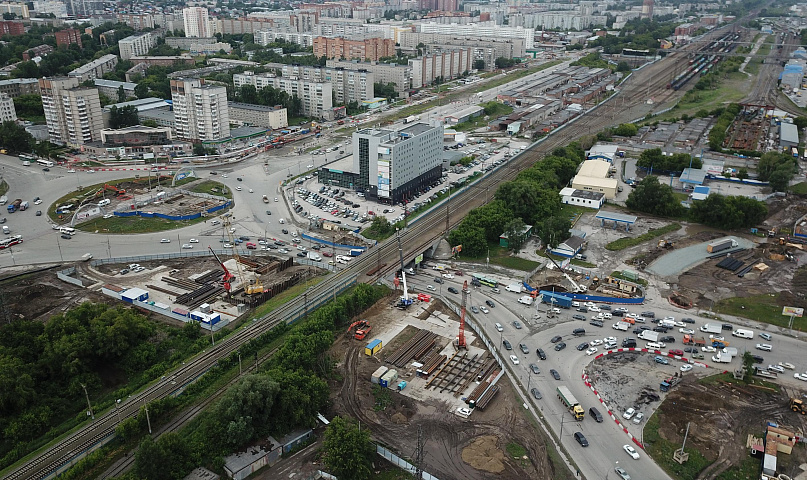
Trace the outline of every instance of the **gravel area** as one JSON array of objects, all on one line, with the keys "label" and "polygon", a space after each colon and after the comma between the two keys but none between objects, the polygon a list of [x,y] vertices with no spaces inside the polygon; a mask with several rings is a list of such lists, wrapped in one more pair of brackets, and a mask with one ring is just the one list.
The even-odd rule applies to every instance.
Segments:
[{"label": "gravel area", "polygon": [[[650,265],[646,269],[647,272],[663,278],[676,276],[703,261],[711,254],[707,252],[707,245],[720,239],[700,243],[679,249],[676,249],[658,258]],[[740,248],[755,248],[754,242],[735,236],[724,237],[725,238],[731,238],[738,242]]]}]

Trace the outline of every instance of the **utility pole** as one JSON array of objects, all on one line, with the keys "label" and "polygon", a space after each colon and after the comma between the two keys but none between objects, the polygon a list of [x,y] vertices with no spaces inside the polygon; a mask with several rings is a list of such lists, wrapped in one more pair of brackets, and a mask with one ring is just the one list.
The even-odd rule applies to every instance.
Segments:
[{"label": "utility pole", "polygon": [[239,364],[239,376],[243,375],[242,374],[242,370],[241,355],[240,351],[239,350],[238,354]]},{"label": "utility pole", "polygon": [[144,407],[146,415],[148,428],[149,434],[153,433],[152,432],[152,428],[150,423],[150,419],[147,404],[144,398],[143,403],[144,401]]},{"label": "utility pole", "polygon": [[88,409],[92,419],[94,420],[94,415],[89,399],[86,387],[86,385],[82,383],[81,385],[84,391],[88,406]]}]

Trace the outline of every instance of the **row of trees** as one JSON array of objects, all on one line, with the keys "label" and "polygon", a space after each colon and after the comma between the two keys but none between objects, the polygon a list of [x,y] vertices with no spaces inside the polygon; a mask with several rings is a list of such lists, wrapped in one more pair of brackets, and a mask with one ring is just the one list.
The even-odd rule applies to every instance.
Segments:
[{"label": "row of trees", "polygon": [[711,150],[718,152],[722,151],[728,128],[730,127],[735,118],[741,110],[740,104],[731,104],[722,111],[719,114],[717,121],[708,134],[709,146]]},{"label": "row of trees", "polygon": [[661,47],[659,39],[669,38],[673,33],[676,25],[673,23],[661,23],[657,21],[646,19],[634,19],[627,21],[618,36],[610,35],[601,36],[589,44],[589,46],[598,47],[602,47],[605,54],[620,54],[624,48],[639,50],[648,50],[652,53]]},{"label": "row of trees", "polygon": [[[292,328],[283,344],[258,373],[245,376],[210,409],[202,414],[199,421],[178,435],[162,436],[154,443],[148,435],[143,441],[137,455],[134,469],[137,478],[148,480],[182,478],[196,465],[201,463],[221,466],[224,456],[268,435],[282,435],[300,426],[314,426],[317,414],[328,402],[329,389],[325,380],[331,373],[334,362],[327,354],[337,332],[341,332],[351,319],[365,311],[386,293],[385,288],[359,283],[350,293],[343,295],[312,313],[307,320]],[[238,359],[236,353],[218,363],[224,366],[237,366]]]},{"label": "row of trees", "polygon": [[282,90],[267,86],[259,90],[251,85],[243,85],[235,91],[234,96],[237,101],[253,104],[271,106],[278,105],[282,105],[287,108],[289,117],[295,117],[302,114],[302,101],[295,95],[290,95]]},{"label": "row of trees", "polygon": [[670,155],[664,155],[660,148],[656,148],[643,151],[637,161],[637,165],[648,170],[652,173],[654,171],[667,173],[676,172],[681,172],[683,169],[691,167],[697,169],[702,167],[702,159],[694,158],[689,154],[683,153],[678,153]]},{"label": "row of trees", "polygon": [[790,182],[793,177],[798,171],[798,159],[790,155],[774,152],[769,152],[762,155],[758,163],[757,169],[757,173],[759,180],[768,182],[773,191],[786,192]]},{"label": "row of trees", "polygon": [[464,253],[473,256],[484,255],[490,243],[496,243],[503,232],[507,234],[510,248],[518,251],[524,240],[522,233],[525,224],[532,225],[535,232],[546,245],[556,246],[567,238],[570,226],[569,219],[559,216],[561,204],[557,191],[567,184],[574,175],[579,164],[584,158],[584,152],[577,143],[572,145],[554,150],[551,154],[522,172],[512,181],[501,184],[495,194],[494,200],[470,212],[466,218],[449,234],[449,243],[453,246],[462,245]]}]

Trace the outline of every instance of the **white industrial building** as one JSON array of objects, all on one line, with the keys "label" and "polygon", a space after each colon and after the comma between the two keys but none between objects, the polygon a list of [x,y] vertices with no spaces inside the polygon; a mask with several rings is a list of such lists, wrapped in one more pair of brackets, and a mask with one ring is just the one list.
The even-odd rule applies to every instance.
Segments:
[{"label": "white industrial building", "polygon": [[587,160],[583,162],[577,174],[572,181],[572,188],[582,190],[602,193],[606,199],[611,200],[616,197],[618,186],[617,180],[613,178],[609,178],[609,174],[611,166],[609,162],[597,159],[598,160]]},{"label": "white industrial building", "polygon": [[601,208],[605,201],[605,196],[603,193],[586,190],[580,190],[570,187],[566,187],[559,192],[562,199],[562,203],[596,209]]},{"label": "white industrial building", "polygon": [[517,27],[511,27],[496,25],[495,22],[484,22],[462,25],[454,23],[450,24],[445,24],[431,22],[427,23],[422,23],[418,25],[418,31],[424,33],[440,33],[452,35],[466,35],[486,37],[509,38],[523,38],[525,42],[524,48],[528,50],[534,48],[534,40],[535,32],[533,28]]}]

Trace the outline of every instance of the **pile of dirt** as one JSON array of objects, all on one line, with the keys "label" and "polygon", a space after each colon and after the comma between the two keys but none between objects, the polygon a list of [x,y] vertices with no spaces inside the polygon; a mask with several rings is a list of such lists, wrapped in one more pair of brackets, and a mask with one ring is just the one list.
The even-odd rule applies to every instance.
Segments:
[{"label": "pile of dirt", "polygon": [[505,469],[504,461],[505,457],[504,453],[497,445],[497,437],[490,435],[486,435],[477,438],[462,450],[462,459],[474,468],[478,470],[494,473],[502,473]]}]

